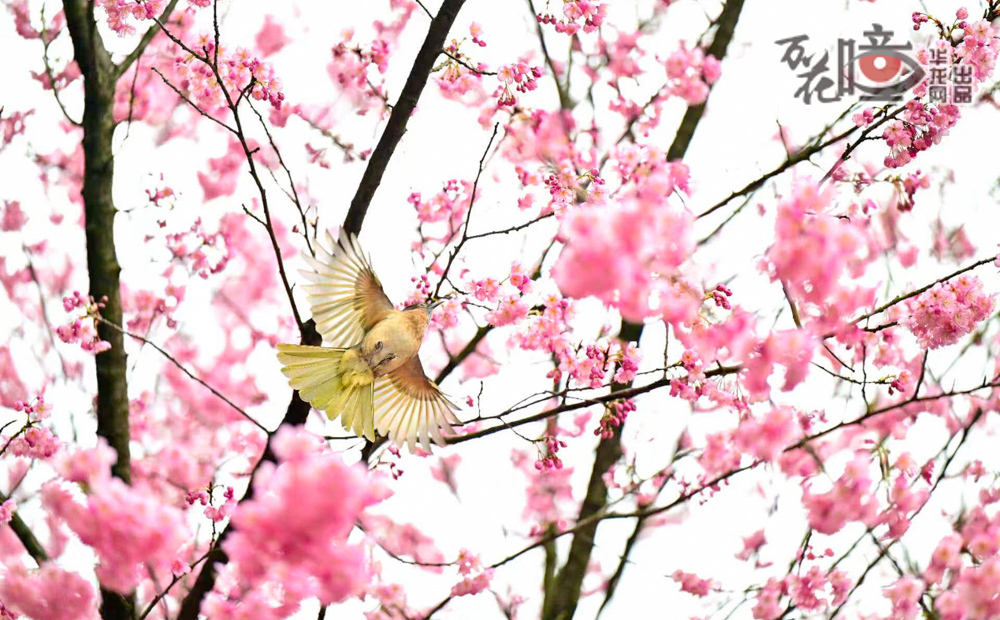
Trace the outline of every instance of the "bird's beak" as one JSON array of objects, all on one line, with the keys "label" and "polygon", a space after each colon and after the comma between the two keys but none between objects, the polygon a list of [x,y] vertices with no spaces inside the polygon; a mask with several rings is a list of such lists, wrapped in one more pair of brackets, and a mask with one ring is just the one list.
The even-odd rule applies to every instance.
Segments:
[{"label": "bird's beak", "polygon": [[441,298],[434,301],[428,304],[428,311],[431,311],[442,304],[450,299],[450,297],[444,297],[446,298]]}]

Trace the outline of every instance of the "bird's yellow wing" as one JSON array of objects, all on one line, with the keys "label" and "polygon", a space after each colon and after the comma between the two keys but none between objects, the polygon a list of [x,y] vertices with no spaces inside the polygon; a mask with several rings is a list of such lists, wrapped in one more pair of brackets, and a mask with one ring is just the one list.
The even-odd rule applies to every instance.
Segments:
[{"label": "bird's yellow wing", "polygon": [[394,310],[393,305],[383,291],[382,286],[365,256],[355,235],[349,236],[341,230],[339,243],[327,232],[327,239],[332,248],[330,253],[317,242],[317,257],[306,255],[305,259],[313,269],[299,271],[311,283],[303,287],[307,294],[316,328],[326,342],[335,347],[350,347],[359,343],[365,332]]},{"label": "bird's yellow wing", "polygon": [[455,414],[458,409],[425,374],[418,356],[414,355],[404,364],[388,374],[377,382],[375,388],[375,422],[377,431],[397,445],[401,445],[405,441],[412,453],[417,439],[425,450],[430,450],[429,437],[437,444],[443,447],[442,429],[449,434],[453,432],[451,425],[460,423]]}]

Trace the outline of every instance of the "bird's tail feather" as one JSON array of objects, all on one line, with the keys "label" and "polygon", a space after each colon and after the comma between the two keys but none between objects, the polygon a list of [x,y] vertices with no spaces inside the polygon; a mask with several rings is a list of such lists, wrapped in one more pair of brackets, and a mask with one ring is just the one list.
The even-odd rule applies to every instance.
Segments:
[{"label": "bird's tail feather", "polygon": [[375,441],[374,430],[373,383],[365,385],[360,385],[343,389],[338,397],[334,411],[341,411],[341,420],[344,428],[352,430],[357,437],[365,437],[371,441]]},{"label": "bird's tail feather", "polygon": [[302,399],[308,402],[316,409],[324,411],[329,419],[333,420],[339,415],[345,429],[351,430],[358,436],[374,441],[373,384],[344,386],[342,360],[347,349],[287,344],[277,344],[278,360],[283,366],[282,371],[289,380],[290,386],[298,391]]}]

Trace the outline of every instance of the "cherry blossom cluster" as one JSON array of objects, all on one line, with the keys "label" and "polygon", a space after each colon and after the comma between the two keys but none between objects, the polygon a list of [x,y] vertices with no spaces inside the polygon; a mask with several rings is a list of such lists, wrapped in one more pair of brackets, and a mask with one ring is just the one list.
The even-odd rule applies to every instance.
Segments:
[{"label": "cherry blossom cluster", "polygon": [[[345,464],[339,456],[326,449],[317,436],[304,430],[281,427],[272,444],[279,463],[256,476],[253,499],[238,504],[231,518],[236,530],[223,545],[231,560],[228,572],[206,602],[208,616],[229,617],[262,607],[273,608],[259,584],[271,584],[284,589],[279,612],[271,611],[259,617],[284,617],[276,614],[293,612],[304,598],[316,595],[325,606],[357,593],[367,584],[369,575],[365,567],[364,546],[348,543],[347,538],[361,512],[387,496],[387,489],[364,471]],[[300,490],[321,487],[327,492],[303,494]]]},{"label": "cherry blossom cluster", "polygon": [[544,301],[542,314],[527,324],[526,330],[515,335],[515,339],[524,349],[549,351],[556,359],[557,365],[545,375],[556,381],[565,379],[576,386],[598,388],[604,385],[610,374],[616,383],[626,383],[634,379],[641,357],[637,347],[632,342],[624,347],[617,341],[608,342],[602,339],[595,342],[576,343],[567,329],[566,321],[572,316],[573,310],[568,300],[550,296]]},{"label": "cherry blossom cluster", "polygon": [[[477,70],[473,71],[463,64],[454,60],[449,60],[441,71],[434,78],[439,87],[440,91],[445,98],[462,102],[482,102],[487,96],[483,88],[483,72],[486,68],[480,64]],[[452,55],[464,60],[456,48],[452,48]]]},{"label": "cherry blossom cluster", "polygon": [[332,59],[326,70],[333,81],[350,101],[358,114],[364,114],[372,110],[383,111],[388,100],[381,82],[373,82],[369,68],[373,67],[379,76],[385,73],[388,57],[384,52],[388,45],[383,41],[375,41],[366,50],[353,41],[350,35],[331,49]]},{"label": "cherry blossom cluster", "polygon": [[147,489],[134,488],[115,478],[105,468],[99,476],[88,481],[88,492],[82,504],[62,483],[54,481],[45,484],[42,489],[43,502],[50,511],[76,533],[82,542],[94,549],[99,561],[97,571],[98,579],[103,586],[121,593],[130,593],[147,574],[146,567],[168,573],[181,547],[191,537],[182,512],[175,507],[163,504],[158,497]]},{"label": "cherry blossom cluster", "polygon": [[471,38],[473,42],[480,47],[486,47],[487,45],[486,41],[482,38],[483,32],[482,26],[475,22],[471,22],[469,29]]},{"label": "cherry blossom cluster", "polygon": [[467,549],[460,549],[457,562],[459,574],[464,577],[460,582],[453,586],[451,592],[451,596],[461,596],[478,594],[489,587],[495,569],[483,567],[478,555],[471,554]]},{"label": "cherry blossom cluster", "polygon": [[[444,48],[450,57],[442,70],[434,77],[442,93],[446,98],[472,106],[478,107],[484,103],[487,97],[482,85],[482,76],[489,71],[486,65],[472,61],[460,48],[462,41],[454,39]],[[487,43],[482,37],[483,29],[478,23],[474,22],[469,27],[470,36],[473,43],[479,47],[486,47]]]},{"label": "cherry blossom cluster", "polygon": [[184,287],[168,285],[167,297],[172,298],[171,302],[150,291],[142,290],[133,292],[127,291],[122,297],[123,311],[133,315],[126,322],[126,328],[133,333],[147,333],[155,320],[159,317],[164,317],[167,325],[170,329],[175,329],[178,321],[172,316],[177,304],[184,296]]},{"label": "cherry blossom cluster", "polygon": [[703,579],[692,573],[688,573],[680,570],[676,570],[671,574],[671,578],[680,585],[682,591],[701,597],[707,596],[711,590],[717,587],[711,580]]},{"label": "cherry blossom cluster", "polygon": [[41,33],[34,28],[31,22],[31,15],[28,0],[13,0],[5,4],[14,16],[15,29],[18,35],[25,39],[40,39]]},{"label": "cherry blossom cluster", "polygon": [[638,178],[635,199],[618,206],[606,209],[594,207],[574,209],[564,219],[560,237],[566,244],[553,270],[553,276],[561,291],[570,296],[580,298],[593,295],[618,309],[627,320],[639,321],[653,313],[648,300],[654,290],[660,291],[663,310],[677,311],[690,317],[701,303],[700,294],[695,298],[692,291],[685,291],[669,278],[685,260],[694,247],[691,235],[692,216],[685,208],[663,205],[663,201],[676,187],[671,178],[670,169],[658,168],[643,178]]},{"label": "cherry blossom cluster", "polygon": [[247,49],[241,47],[232,52],[224,48],[218,50],[218,68],[213,68],[215,55],[214,42],[206,35],[202,35],[191,48],[212,60],[208,62],[189,56],[177,56],[174,66],[174,74],[190,98],[198,108],[209,114],[218,113],[228,108],[230,104],[236,105],[244,95],[269,102],[274,109],[280,108],[284,99],[281,82],[276,76],[270,63],[262,61]]},{"label": "cherry blossom cluster", "polygon": [[814,353],[818,345],[816,337],[806,330],[793,329],[774,332],[759,341],[746,361],[745,365],[746,371],[743,377],[743,384],[754,395],[767,395],[770,391],[769,379],[772,375],[776,364],[783,366],[785,370],[782,391],[789,391],[806,379]]},{"label": "cherry blossom cluster", "polygon": [[400,466],[401,454],[398,447],[394,446],[390,446],[386,449],[386,453],[381,456],[373,469],[380,471],[387,471],[394,481],[403,477],[404,471]]},{"label": "cherry blossom cluster", "polygon": [[996,518],[987,516],[985,506],[996,503],[997,497],[988,495],[983,498],[983,505],[975,506],[955,532],[942,538],[933,552],[927,566],[917,581],[904,599],[917,601],[926,591],[935,590],[934,607],[943,618],[954,619],[977,617],[987,617],[1000,613],[1000,606],[995,597],[988,594],[995,585],[1000,574],[1000,558],[995,537],[1000,530]]},{"label": "cherry blossom cluster", "polygon": [[970,259],[974,254],[976,249],[969,238],[963,225],[951,228],[945,226],[939,218],[933,225],[933,246],[931,252],[934,257],[939,260],[951,259],[958,262]]},{"label": "cherry blossom cluster", "polygon": [[[792,604],[797,608],[809,612],[818,612],[837,608],[846,601],[854,583],[845,571],[838,569],[828,572],[823,571],[816,565],[803,574],[790,574],[782,579],[771,577],[760,591],[753,612],[753,618],[760,620],[775,620],[784,614],[788,604]],[[789,602],[781,603],[782,597],[789,597]]]},{"label": "cherry blossom cluster", "polygon": [[6,448],[12,456],[36,459],[47,459],[56,454],[62,444],[49,429],[41,426],[30,425],[24,428],[20,433],[9,439],[0,436],[0,441],[4,441]]},{"label": "cherry blossom cluster", "polygon": [[964,275],[937,285],[906,302],[906,314],[900,322],[916,336],[922,348],[937,348],[956,343],[960,338],[974,330],[976,326],[991,315],[995,306],[995,296],[984,293],[982,281],[976,276]]},{"label": "cherry blossom cluster", "polygon": [[469,207],[473,183],[469,181],[459,181],[454,178],[444,183],[443,188],[430,197],[425,199],[420,192],[412,192],[407,200],[414,208],[420,221],[424,223],[449,222],[456,227],[463,222]]},{"label": "cherry blossom cluster", "polygon": [[26,119],[35,113],[33,109],[26,112],[16,111],[12,113],[8,112],[6,116],[0,116],[0,151],[12,142],[16,136],[24,134],[26,127]]},{"label": "cherry blossom cluster", "polygon": [[[938,104],[923,104],[917,100],[928,95],[929,80],[925,80],[913,90],[914,98],[907,103],[901,119],[888,123],[882,135],[891,151],[885,158],[886,167],[895,168],[909,163],[918,153],[938,144],[951,127],[955,125],[961,113],[959,106],[950,103]],[[972,87],[974,92],[993,72],[1000,49],[1000,44],[995,35],[995,29],[986,19],[967,23],[968,11],[963,8],[958,11],[959,21],[952,29],[946,30],[939,21],[919,12],[913,15],[915,29],[930,19],[937,23],[942,36],[932,44],[935,52],[945,54],[952,58],[955,64],[971,66],[974,76]],[[922,47],[917,53],[917,61],[926,66],[930,63],[931,49]],[[953,30],[958,30],[963,34],[959,43],[953,44],[949,33]]]},{"label": "cherry blossom cluster", "polygon": [[540,13],[535,16],[539,24],[553,25],[556,31],[565,34],[574,35],[581,31],[588,33],[595,32],[603,23],[606,17],[607,7],[606,3],[594,2],[587,0],[564,0],[562,7],[563,18],[562,19],[551,13]]},{"label": "cherry blossom cluster", "polygon": [[551,468],[538,468],[536,459],[523,450],[513,450],[511,456],[512,464],[526,476],[528,483],[526,490],[526,502],[522,515],[524,519],[533,523],[529,536],[542,536],[551,525],[558,530],[563,528],[567,519],[576,506],[570,481],[573,467]]},{"label": "cherry blossom cluster", "polygon": [[188,492],[185,499],[190,506],[198,502],[205,507],[204,514],[214,522],[219,522],[229,517],[236,505],[235,493],[231,486],[226,486],[223,491],[223,502],[221,506],[216,506],[212,505],[213,492],[218,487],[211,487],[194,490]]},{"label": "cherry blossom cluster", "polygon": [[562,448],[567,446],[566,442],[551,435],[546,435],[538,442],[543,445],[539,449],[538,458],[535,463],[535,468],[540,471],[563,468],[563,463],[557,453]]},{"label": "cherry blossom cluster", "polygon": [[714,302],[716,306],[728,310],[732,309],[730,298],[733,294],[732,290],[728,287],[722,284],[720,284],[714,289],[705,294],[710,297]]},{"label": "cherry blossom cluster", "polygon": [[529,308],[519,295],[508,295],[498,302],[497,308],[487,313],[485,318],[490,324],[498,327],[513,324],[519,322],[528,316]]},{"label": "cherry blossom cluster", "polygon": [[512,86],[517,92],[524,93],[535,90],[538,85],[537,79],[543,75],[540,67],[530,67],[524,62],[517,63],[503,66],[498,71],[498,78],[502,84],[502,93],[498,101],[499,106],[513,106],[518,102],[511,90]]},{"label": "cherry blossom cluster", "polygon": [[785,407],[778,407],[771,410],[765,415],[758,418],[749,416],[741,422],[735,434],[736,445],[742,450],[763,461],[775,461],[801,434],[798,411]]},{"label": "cherry blossom cluster", "polygon": [[683,45],[668,57],[665,63],[668,80],[668,90],[670,94],[680,97],[691,105],[696,105],[704,102],[707,98],[710,86],[716,82],[721,74],[721,64],[716,58],[697,47],[690,49]]},{"label": "cherry blossom cluster", "polygon": [[17,502],[13,499],[8,499],[0,504],[0,525],[4,525],[8,523],[12,520],[14,514],[17,510]]},{"label": "cherry blossom cluster", "polygon": [[117,454],[108,444],[106,439],[99,437],[96,446],[92,448],[78,448],[72,451],[64,452],[55,459],[55,467],[60,476],[66,481],[72,483],[78,483],[83,486],[93,488],[97,487],[107,480],[110,468],[117,461]]},{"label": "cherry blossom cluster", "polygon": [[[854,273],[871,260],[868,235],[863,227],[850,220],[839,217],[833,212],[834,190],[829,186],[821,190],[811,183],[801,182],[796,185],[792,194],[779,204],[775,226],[775,242],[768,251],[765,266],[772,280],[782,282],[795,300],[820,306],[830,304],[834,291],[843,286],[842,279]],[[845,298],[842,306],[835,309],[842,316],[854,311],[852,299]]]},{"label": "cherry blossom cluster", "polygon": [[852,120],[857,127],[866,127],[874,121],[876,114],[880,113],[880,111],[874,108],[865,108],[865,109],[852,115]]},{"label": "cherry blossom cluster", "polygon": [[847,523],[855,521],[871,524],[875,524],[878,503],[872,492],[872,479],[870,473],[871,455],[860,451],[847,464],[841,477],[836,480],[830,490],[823,493],[813,493],[808,484],[803,497],[803,503],[807,510],[810,526],[818,532],[825,534],[833,534],[844,528]]},{"label": "cherry blossom cluster", "polygon": [[5,200],[3,204],[2,215],[0,215],[0,230],[7,232],[17,231],[21,229],[27,221],[27,216],[21,208],[20,202],[16,201],[7,201]]},{"label": "cherry blossom cluster", "polygon": [[[74,62],[66,63],[66,67],[60,71],[53,70],[50,78],[48,73],[41,71],[32,71],[31,76],[41,84],[43,89],[60,91],[80,77],[80,67]],[[52,33],[45,32],[48,36]]]},{"label": "cherry blossom cluster", "polygon": [[67,325],[61,325],[56,328],[56,333],[62,342],[70,344],[79,344],[82,349],[91,353],[98,354],[111,348],[110,343],[99,338],[94,319],[84,318],[77,318]]},{"label": "cherry blossom cluster", "polygon": [[550,204],[556,215],[561,215],[565,213],[567,208],[573,205],[577,196],[576,190],[578,186],[579,181],[571,168],[564,166],[556,173],[550,174],[545,177],[543,182],[550,195]]},{"label": "cherry blossom cluster", "polygon": [[[29,617],[50,620],[72,620],[76,619],[95,620],[100,617],[98,610],[99,597],[96,590],[86,578],[79,573],[61,568],[54,562],[45,562],[36,570],[30,570],[22,564],[11,566],[0,581],[0,596],[6,604]],[[20,617],[5,606],[7,617],[0,616],[4,620]]]},{"label": "cherry blossom cluster", "polygon": [[624,399],[615,402],[611,405],[605,408],[605,411],[600,420],[600,424],[599,428],[595,429],[594,434],[602,438],[608,438],[613,436],[616,428],[622,427],[629,413],[636,410],[636,405],[632,399]]},{"label": "cherry blossom cluster", "polygon": [[99,4],[106,13],[108,27],[122,37],[133,35],[137,31],[130,21],[134,19],[140,21],[157,19],[166,4],[166,0],[100,0]]},{"label": "cherry blossom cluster", "polygon": [[897,191],[898,199],[896,203],[897,209],[904,212],[911,211],[914,206],[914,195],[918,189],[926,189],[930,187],[930,178],[919,170],[902,177],[896,177],[892,178],[893,184]]},{"label": "cherry blossom cluster", "polygon": [[444,556],[432,539],[412,524],[392,520],[385,516],[366,513],[360,518],[365,532],[378,546],[399,557],[410,558],[415,562],[430,565],[426,567],[428,571],[438,573],[444,572],[441,565],[446,564]]},{"label": "cherry blossom cluster", "polygon": [[[225,270],[229,262],[234,256],[231,230],[225,218],[220,224],[218,231],[207,232],[201,218],[197,218],[187,229],[173,233],[167,233],[164,237],[165,245],[172,255],[172,259],[186,268],[188,272],[205,280],[211,275],[220,273]],[[172,297],[178,302],[183,298],[184,290],[180,287],[172,287],[167,293],[167,297]]]},{"label": "cherry blossom cluster", "polygon": [[915,155],[939,143],[950,128],[955,125],[960,115],[960,109],[955,104],[926,105],[914,99],[907,103],[903,120],[895,120],[887,124],[882,136],[891,151],[884,161],[885,166],[889,168],[897,168],[909,163]]},{"label": "cherry blossom cluster", "polygon": [[262,53],[264,57],[270,56],[278,52],[286,46],[291,40],[286,34],[282,25],[271,15],[266,15],[264,19],[264,23],[255,38],[255,43],[258,50]]}]

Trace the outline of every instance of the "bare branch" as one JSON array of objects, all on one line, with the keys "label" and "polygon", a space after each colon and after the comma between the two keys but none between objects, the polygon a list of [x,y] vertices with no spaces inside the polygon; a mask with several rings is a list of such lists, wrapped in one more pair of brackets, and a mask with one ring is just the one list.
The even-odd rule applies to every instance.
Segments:
[{"label": "bare branch", "polygon": [[257,421],[244,410],[216,389],[192,372],[158,344],[142,336],[130,332],[124,329],[120,326],[110,322],[99,316],[94,318],[102,323],[111,327],[124,335],[140,341],[154,349],[191,379],[206,388],[213,394],[243,416],[247,420],[266,433],[270,431]]}]

